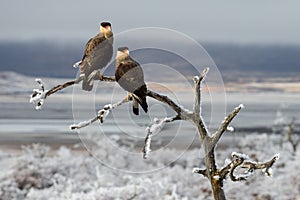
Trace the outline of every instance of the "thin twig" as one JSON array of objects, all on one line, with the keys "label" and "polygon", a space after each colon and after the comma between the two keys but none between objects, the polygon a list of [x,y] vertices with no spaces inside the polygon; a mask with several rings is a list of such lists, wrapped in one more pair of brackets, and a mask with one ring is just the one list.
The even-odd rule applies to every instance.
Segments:
[{"label": "thin twig", "polygon": [[103,124],[106,117],[109,113],[111,109],[112,110],[119,106],[120,106],[125,103],[131,100],[127,95],[124,99],[116,103],[112,104],[108,104],[104,106],[101,110],[99,110],[97,115],[93,118],[86,121],[80,122],[79,123],[70,125],[69,129],[70,128],[72,130],[79,129],[87,126],[93,123],[98,120],[100,120],[99,121],[101,125]]},{"label": "thin twig", "polygon": [[207,172],[207,170],[206,169],[194,168],[193,168],[192,172],[195,173],[203,175],[204,177],[208,177]]},{"label": "thin twig", "polygon": [[209,68],[205,68],[200,75],[201,76],[196,76],[194,77],[195,89],[195,96],[194,105],[194,109],[193,109],[195,114],[198,115],[202,114],[201,113],[201,91],[202,89],[201,84],[205,78],[209,70]]},{"label": "thin twig", "polygon": [[144,146],[142,151],[143,153],[143,158],[146,159],[148,158],[149,153],[151,150],[151,141],[153,134],[154,134],[160,131],[166,123],[169,123],[179,119],[177,115],[176,116],[160,119],[155,118],[153,123],[149,126],[146,129],[147,134],[144,142]]},{"label": "thin twig", "polygon": [[230,123],[239,112],[243,107],[244,109],[244,107],[241,103],[238,107],[234,108],[234,109],[223,121],[220,127],[219,128],[212,137],[212,144],[215,145],[217,144],[224,132],[228,130],[228,127]]},{"label": "thin twig", "polygon": [[63,89],[73,85],[76,84],[77,84],[83,80],[83,77],[78,77],[80,78],[70,81],[67,82],[56,86],[49,90],[46,94],[45,98]]}]

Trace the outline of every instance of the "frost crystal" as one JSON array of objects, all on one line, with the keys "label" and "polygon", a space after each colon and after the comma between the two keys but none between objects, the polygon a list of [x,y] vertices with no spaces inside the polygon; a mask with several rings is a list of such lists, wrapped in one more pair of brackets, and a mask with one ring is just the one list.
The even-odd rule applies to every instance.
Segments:
[{"label": "frost crystal", "polygon": [[143,156],[144,159],[147,159],[148,155],[151,150],[151,138],[153,135],[154,134],[160,131],[163,127],[166,122],[172,121],[172,118],[166,118],[162,119],[154,118],[154,123],[150,126],[146,128],[147,135],[145,139],[145,143],[143,151],[144,155]]},{"label": "frost crystal", "polygon": [[280,158],[280,154],[278,153],[274,155],[275,160],[278,160]]},{"label": "frost crystal", "polygon": [[196,167],[194,169],[193,167],[192,173],[198,173],[201,169]]},{"label": "frost crystal", "polygon": [[37,79],[34,80],[40,85],[40,89],[35,89],[34,88],[33,93],[30,98],[30,103],[36,104],[36,107],[34,107],[38,110],[42,108],[41,107],[43,104],[46,97],[46,95],[48,91],[49,90],[45,90],[44,84],[42,80],[37,78]]},{"label": "frost crystal", "polygon": [[244,109],[246,107],[242,104],[241,103],[238,107],[242,109]]},{"label": "frost crystal", "polygon": [[234,128],[232,126],[228,126],[227,129],[227,131],[232,132],[234,131]]},{"label": "frost crystal", "polygon": [[231,155],[232,157],[243,158],[244,160],[248,160],[249,158],[249,156],[245,154],[234,152],[233,151]]},{"label": "frost crystal", "polygon": [[194,82],[198,82],[200,80],[199,76],[194,76]]},{"label": "frost crystal", "polygon": [[98,111],[99,118],[100,122],[100,124],[103,124],[104,121],[110,112],[110,108],[109,105],[105,105],[107,106],[104,106],[104,108]]},{"label": "frost crystal", "polygon": [[73,124],[69,126],[69,129],[72,130],[77,129],[90,125],[92,122],[92,120],[87,120],[89,121],[84,121],[80,122],[77,124]]}]

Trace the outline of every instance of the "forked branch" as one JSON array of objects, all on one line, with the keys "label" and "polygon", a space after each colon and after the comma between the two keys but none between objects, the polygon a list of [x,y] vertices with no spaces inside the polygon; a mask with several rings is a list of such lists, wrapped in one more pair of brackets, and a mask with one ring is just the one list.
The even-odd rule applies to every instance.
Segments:
[{"label": "forked branch", "polygon": [[[242,104],[241,103],[238,107],[234,108],[234,110],[226,117],[225,118],[222,122],[220,127],[219,128],[215,133],[212,138],[212,145],[216,145],[225,131],[227,131],[229,127],[229,125],[234,118],[240,111],[245,106]],[[232,130],[232,127],[231,128]]]}]

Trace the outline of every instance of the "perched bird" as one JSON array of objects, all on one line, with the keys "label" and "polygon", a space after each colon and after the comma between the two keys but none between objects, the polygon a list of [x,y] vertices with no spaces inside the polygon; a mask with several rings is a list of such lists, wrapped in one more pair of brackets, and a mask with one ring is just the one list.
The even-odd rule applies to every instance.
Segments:
[{"label": "perched bird", "polygon": [[144,75],[141,66],[134,60],[129,56],[129,49],[126,47],[120,47],[117,52],[116,61],[116,67],[115,76],[116,80],[121,87],[125,90],[132,94],[133,100],[133,112],[134,114],[139,115],[139,105],[137,104],[140,104],[144,111],[147,112],[148,110],[148,106],[146,100],[147,93],[147,89],[146,85],[144,81]]},{"label": "perched bird", "polygon": [[95,76],[98,74],[98,70],[104,68],[108,64],[112,57],[113,53],[113,34],[111,28],[111,24],[108,22],[102,22],[100,25],[100,31],[97,35],[92,38],[87,42],[82,60],[73,65],[76,67],[80,66],[81,75],[83,78],[82,89],[88,91],[92,90]]}]

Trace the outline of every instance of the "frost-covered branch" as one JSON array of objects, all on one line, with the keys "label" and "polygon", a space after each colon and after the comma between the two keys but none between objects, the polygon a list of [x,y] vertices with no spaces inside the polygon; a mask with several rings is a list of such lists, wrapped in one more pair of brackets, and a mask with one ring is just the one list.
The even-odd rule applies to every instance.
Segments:
[{"label": "frost-covered branch", "polygon": [[[248,180],[246,179],[252,175],[253,175],[253,171],[259,169],[264,171],[268,176],[272,176],[272,170],[271,168],[275,162],[275,161],[279,159],[279,155],[278,154],[274,155],[272,159],[268,161],[261,163],[250,160],[248,156],[244,154],[233,152],[232,155],[232,159],[227,165],[217,172],[217,174],[222,180],[226,178],[227,175],[229,175],[232,181],[241,181]],[[237,168],[239,168],[248,169],[241,174],[236,175],[235,172]]]},{"label": "frost-covered branch", "polygon": [[238,107],[234,108],[234,110],[226,117],[225,118],[221,124],[221,125],[217,131],[215,133],[212,138],[212,142],[214,145],[217,144],[221,137],[225,131],[233,131],[233,127],[229,127],[230,122],[234,119],[234,118],[244,106],[243,104],[240,104]]},{"label": "frost-covered branch", "polygon": [[[35,81],[39,84],[40,88],[41,89],[34,89],[30,99],[30,103],[32,103],[36,105],[36,109],[39,110],[43,104],[46,98],[51,95],[72,85],[80,83],[83,79],[83,76],[81,76],[76,79],[58,85],[54,87],[49,90],[45,90],[45,85],[41,79],[36,79]],[[95,75],[95,80],[97,80],[109,82],[113,82],[115,81],[115,77],[110,77],[104,76],[99,72],[98,72],[96,77]]]},{"label": "frost-covered branch", "polygon": [[43,81],[40,79],[35,79],[35,81],[39,84],[40,88],[41,89],[34,89],[30,99],[30,103],[32,103],[36,105],[36,107],[34,107],[38,110],[41,109],[42,104],[43,106],[44,101],[47,96],[48,90],[45,90],[45,87]]},{"label": "frost-covered branch", "polygon": [[209,70],[209,68],[205,68],[200,75],[201,76],[196,76],[194,77],[195,91],[194,110],[193,108],[195,114],[200,115],[201,111],[201,91],[202,89],[201,84],[202,82],[205,78]]},{"label": "frost-covered branch", "polygon": [[272,168],[271,168],[275,162],[279,159],[279,154],[275,154],[272,159],[268,161],[262,163],[251,161],[246,161],[242,164],[241,168],[246,168],[248,172],[251,172],[255,170],[259,169],[263,170],[264,173],[269,176],[272,176]]},{"label": "frost-covered branch", "polygon": [[103,124],[105,119],[108,115],[110,112],[110,110],[112,110],[119,106],[120,106],[125,103],[131,100],[127,95],[124,99],[116,103],[112,104],[108,104],[104,106],[101,110],[99,110],[97,115],[93,118],[86,121],[80,122],[79,123],[70,125],[69,129],[70,128],[72,130],[79,129],[87,126],[93,123],[98,120],[100,120],[99,121],[101,125]]},{"label": "frost-covered branch", "polygon": [[164,126],[167,123],[172,122],[178,119],[178,116],[173,116],[175,117],[168,117],[161,119],[155,118],[153,121],[155,122],[146,128],[146,130],[147,134],[145,140],[143,150],[143,158],[146,160],[151,150],[151,139],[154,134],[159,132]]}]

